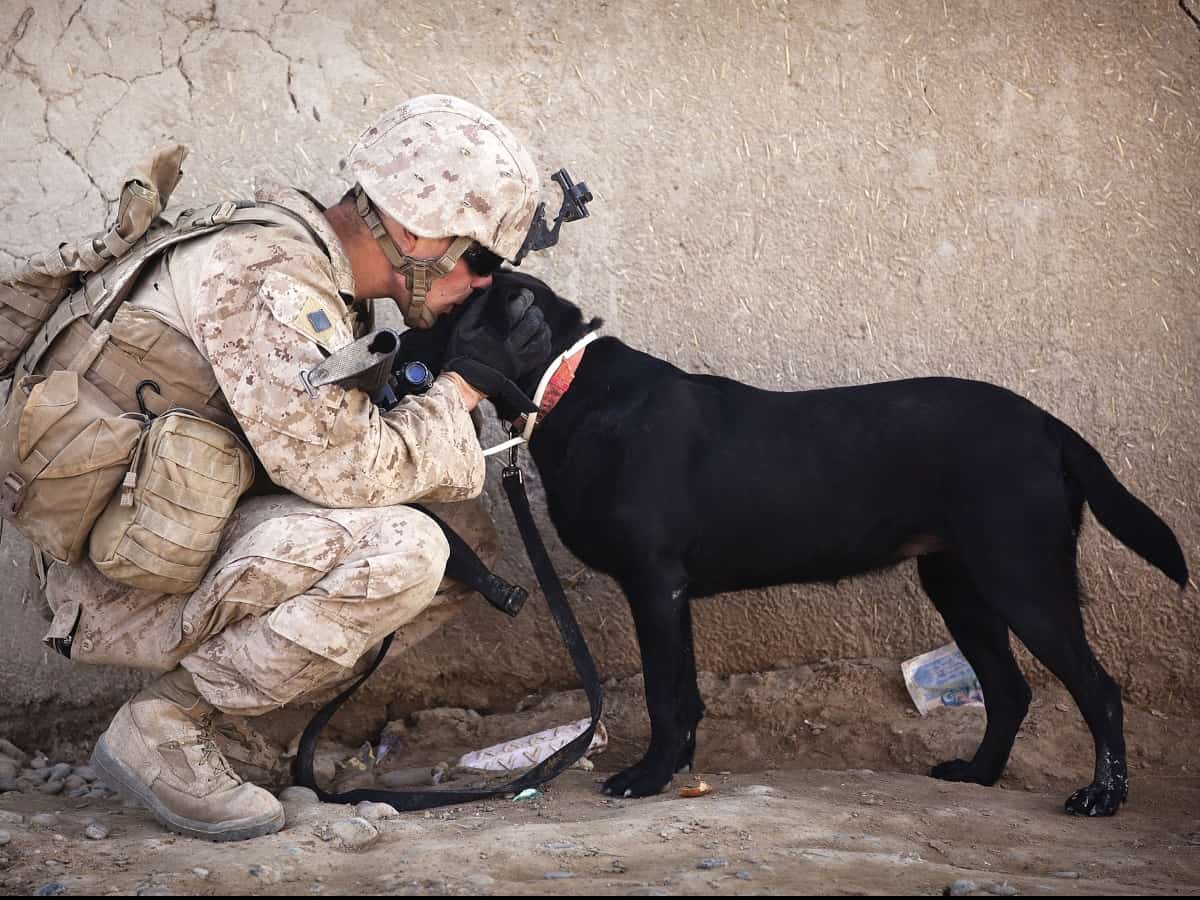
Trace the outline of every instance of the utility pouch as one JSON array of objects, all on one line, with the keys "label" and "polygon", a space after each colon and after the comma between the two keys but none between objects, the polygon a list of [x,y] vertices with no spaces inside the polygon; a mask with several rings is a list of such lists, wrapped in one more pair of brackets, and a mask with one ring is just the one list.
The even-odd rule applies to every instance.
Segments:
[{"label": "utility pouch", "polygon": [[15,383],[0,418],[0,516],[13,523],[32,544],[60,563],[76,563],[82,556],[90,530],[121,482],[144,425],[144,419],[126,416],[109,398],[74,371],[61,370],[45,375],[24,376]]},{"label": "utility pouch", "polygon": [[92,531],[88,555],[99,571],[112,580],[138,588],[174,594],[193,592],[199,585],[218,550],[222,532],[239,499],[253,483],[254,459],[230,429],[181,409],[171,409],[152,421],[135,452],[133,461],[116,495],[111,498]]}]

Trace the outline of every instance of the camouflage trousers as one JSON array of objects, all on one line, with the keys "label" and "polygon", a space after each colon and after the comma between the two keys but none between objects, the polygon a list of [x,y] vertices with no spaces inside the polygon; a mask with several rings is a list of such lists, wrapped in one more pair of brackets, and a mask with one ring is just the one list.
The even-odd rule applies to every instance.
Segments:
[{"label": "camouflage trousers", "polygon": [[[434,603],[449,552],[445,537],[432,519],[409,507],[334,509],[320,507],[291,495],[252,498],[239,507],[225,530],[216,561],[197,590],[189,595],[170,595],[122,586],[101,575],[89,561],[74,566],[52,565],[46,575],[45,594],[55,620],[47,637],[64,637],[74,629],[71,657],[78,662],[114,664],[167,672],[181,663],[192,675],[199,692],[220,711],[241,715],[257,715],[282,707],[297,698],[348,679],[361,659],[389,633],[414,619]],[[449,617],[436,617],[424,627],[426,634]]]}]

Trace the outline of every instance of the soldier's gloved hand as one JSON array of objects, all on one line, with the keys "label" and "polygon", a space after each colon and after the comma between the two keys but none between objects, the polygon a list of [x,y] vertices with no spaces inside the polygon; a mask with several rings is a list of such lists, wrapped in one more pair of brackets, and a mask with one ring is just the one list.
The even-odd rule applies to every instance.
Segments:
[{"label": "soldier's gloved hand", "polygon": [[457,323],[448,343],[444,371],[457,373],[478,391],[490,397],[502,397],[513,407],[525,412],[537,410],[529,399],[517,386],[517,382],[547,363],[551,354],[551,334],[540,309],[534,305],[533,292],[524,289],[505,301],[501,315],[494,309],[495,299],[482,296],[468,306]]}]

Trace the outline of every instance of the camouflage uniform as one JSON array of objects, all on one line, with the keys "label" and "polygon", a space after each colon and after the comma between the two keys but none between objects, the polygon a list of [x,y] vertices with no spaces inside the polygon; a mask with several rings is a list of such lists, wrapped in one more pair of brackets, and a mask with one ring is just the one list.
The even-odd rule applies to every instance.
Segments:
[{"label": "camouflage uniform", "polygon": [[353,339],[353,322],[346,306],[354,291],[348,259],[318,207],[295,190],[260,195],[299,214],[328,250],[328,256],[304,228],[234,226],[171,251],[145,278],[125,305],[125,315],[162,321],[188,337],[211,367],[215,386],[236,417],[271,480],[295,496],[265,496],[244,502],[223,534],[220,553],[201,586],[192,595],[170,595],[124,587],[105,578],[89,563],[50,567],[45,593],[56,618],[50,635],[63,636],[78,621],[72,657],[85,662],[120,664],[166,671],[182,662],[204,698],[223,711],[257,715],[313,690],[346,677],[367,649],[430,606],[442,576],[449,548],[433,520],[401,504],[416,501],[455,501],[477,496],[484,480],[484,461],[469,413],[456,386],[441,377],[429,392],[384,413],[362,392],[327,385],[310,398],[298,375]]}]

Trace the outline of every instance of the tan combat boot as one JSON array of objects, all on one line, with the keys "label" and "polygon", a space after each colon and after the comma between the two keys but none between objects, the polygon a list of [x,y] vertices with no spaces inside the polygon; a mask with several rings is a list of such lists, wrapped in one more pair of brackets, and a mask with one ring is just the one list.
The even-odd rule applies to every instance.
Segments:
[{"label": "tan combat boot", "polygon": [[117,713],[106,732],[100,737],[90,760],[104,781],[149,808],[158,820],[171,831],[214,841],[241,840],[274,833],[284,826],[284,811],[278,800],[263,788],[241,782],[213,742],[209,728],[214,709],[199,695],[188,672],[180,666],[157,679],[127,702]]}]

